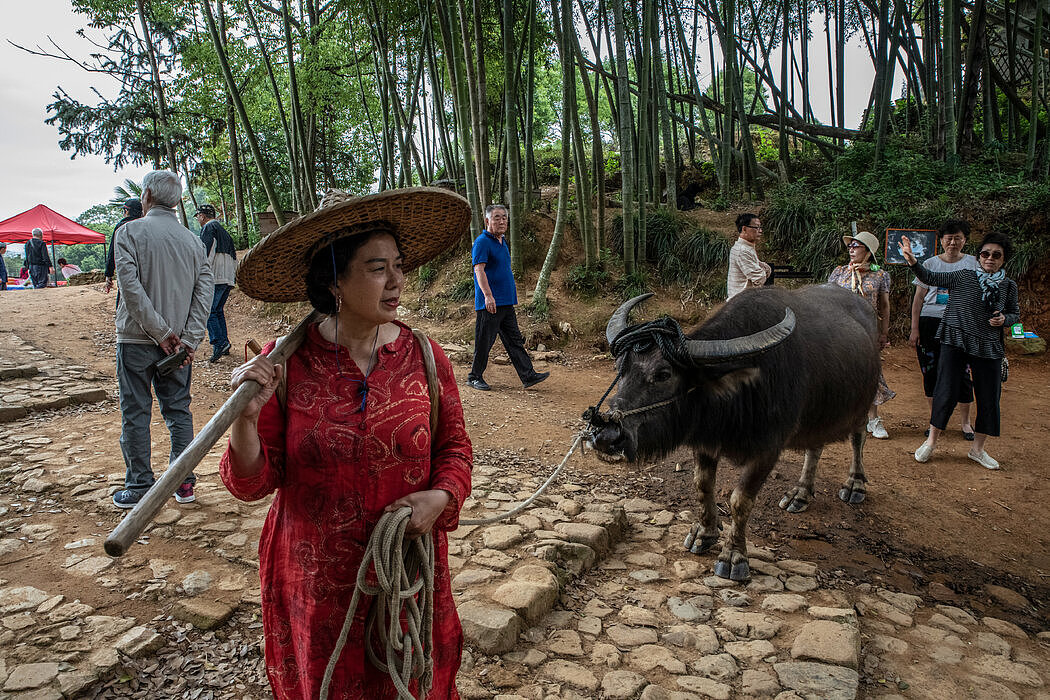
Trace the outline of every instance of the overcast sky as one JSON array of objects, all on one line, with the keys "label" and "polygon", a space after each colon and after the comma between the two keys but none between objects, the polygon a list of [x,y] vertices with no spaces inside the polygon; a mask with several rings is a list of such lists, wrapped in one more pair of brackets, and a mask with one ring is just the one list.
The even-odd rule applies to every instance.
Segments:
[{"label": "overcast sky", "polygon": [[0,150],[3,166],[0,170],[0,221],[42,203],[72,219],[95,204],[107,202],[113,195],[113,188],[128,177],[138,181],[152,168],[129,168],[117,172],[100,157],[82,156],[70,161],[71,153],[60,150],[58,128],[44,123],[53,92],[60,85],[76,98],[93,104],[97,98],[88,88],[95,84],[104,94],[115,92],[115,84],[106,76],[89,73],[69,62],[30,55],[12,46],[10,40],[27,47],[48,46],[48,35],[73,55],[85,56],[89,47],[84,40],[75,35],[75,30],[85,25],[84,18],[72,11],[68,0],[32,0],[31,2],[5,3],[4,21],[0,25],[0,125]]}]

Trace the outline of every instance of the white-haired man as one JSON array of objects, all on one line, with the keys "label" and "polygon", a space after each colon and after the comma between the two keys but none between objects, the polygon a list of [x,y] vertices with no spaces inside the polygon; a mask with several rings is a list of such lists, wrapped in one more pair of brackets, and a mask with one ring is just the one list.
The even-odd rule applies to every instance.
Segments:
[{"label": "white-haired man", "polygon": [[43,239],[43,232],[39,227],[31,230],[31,238],[25,245],[26,262],[34,290],[48,287],[49,274],[54,274],[54,265],[47,250],[47,246]]},{"label": "white-haired man", "polygon": [[[144,216],[121,226],[114,239],[116,274],[121,292],[116,315],[117,347],[117,369],[122,417],[121,447],[126,466],[125,489],[114,494],[113,501],[118,508],[132,508],[155,482],[151,464],[150,422],[152,409],[152,387],[171,436],[170,464],[194,438],[190,402],[191,365],[195,350],[203,338],[211,305],[213,282],[207,257],[200,239],[179,223],[174,210],[182,195],[182,184],[172,171],[153,171],[144,176],[141,200]],[[184,349],[188,355],[180,367],[169,373],[158,372],[156,363]],[[179,503],[193,502],[195,478],[192,473],[174,494]]]}]

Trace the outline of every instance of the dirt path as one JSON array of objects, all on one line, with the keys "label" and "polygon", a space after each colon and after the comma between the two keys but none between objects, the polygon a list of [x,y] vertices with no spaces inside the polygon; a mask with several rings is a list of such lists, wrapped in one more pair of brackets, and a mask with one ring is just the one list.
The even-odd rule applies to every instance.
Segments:
[{"label": "dirt path", "polygon": [[[882,411],[891,439],[866,443],[870,498],[859,508],[846,507],[834,495],[849,466],[847,444],[829,446],[823,455],[815,503],[807,513],[788,517],[775,504],[801,470],[801,454],[788,452],[763,491],[752,518],[752,534],[820,558],[826,566],[880,576],[904,589],[920,591],[937,582],[959,595],[978,594],[985,583],[1007,585],[1027,595],[1047,617],[1050,613],[1050,477],[1050,416],[1046,410],[1050,371],[1046,358],[1012,358],[1010,381],[1003,387],[1003,438],[990,440],[989,450],[1003,465],[1001,472],[988,472],[965,457],[970,444],[952,427],[930,464],[916,464],[911,454],[922,441],[926,415],[913,351],[906,346],[889,348],[884,357],[886,379],[898,395]],[[549,363],[553,378],[533,391],[522,391],[511,366],[494,364],[486,375],[495,390],[484,393],[460,387],[471,437],[479,448],[516,447],[532,457],[555,463],[564,452],[582,411],[599,397],[613,377],[612,362],[585,349]],[[15,329],[36,346],[112,376],[112,295],[104,295],[95,286],[9,294],[0,330]],[[606,464],[590,456],[574,464],[577,470],[616,479],[635,470],[648,476],[647,496],[683,509],[693,508],[691,458],[683,453],[662,462],[634,467]],[[216,366],[199,360],[194,366],[194,411],[198,426],[226,399],[232,359],[226,358]],[[234,292],[229,308],[231,338],[268,340],[284,328],[279,322],[262,321],[252,312],[258,305]],[[718,477],[721,494],[726,497],[735,480],[734,468],[724,465]],[[407,320],[442,340],[442,328],[410,316]],[[121,462],[118,444],[99,444],[119,471]],[[467,365],[460,363],[456,370],[465,377]],[[942,587],[933,587],[943,597],[951,597]]]}]

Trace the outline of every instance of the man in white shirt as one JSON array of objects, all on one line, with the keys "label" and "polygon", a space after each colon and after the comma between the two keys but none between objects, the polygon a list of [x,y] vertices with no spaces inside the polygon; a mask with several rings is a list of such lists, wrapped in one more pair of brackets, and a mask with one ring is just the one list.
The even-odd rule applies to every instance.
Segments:
[{"label": "man in white shirt", "polygon": [[764,285],[771,272],[770,266],[758,259],[755,247],[762,236],[762,225],[758,217],[751,213],[744,213],[738,216],[735,223],[738,230],[738,238],[730,251],[727,281],[727,301],[745,289]]}]

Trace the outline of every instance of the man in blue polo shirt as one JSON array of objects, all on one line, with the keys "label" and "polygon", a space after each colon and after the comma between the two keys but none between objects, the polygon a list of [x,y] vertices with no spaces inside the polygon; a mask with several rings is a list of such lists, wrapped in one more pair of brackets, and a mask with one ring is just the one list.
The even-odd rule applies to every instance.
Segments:
[{"label": "man in blue polo shirt", "polygon": [[501,340],[521,381],[526,389],[544,381],[550,372],[539,373],[535,371],[531,359],[524,347],[524,341],[519,329],[514,308],[517,302],[516,286],[511,267],[510,249],[505,239],[508,222],[508,213],[506,207],[497,204],[487,206],[485,213],[486,228],[473,244],[472,261],[474,276],[476,320],[475,333],[475,349],[471,371],[467,378],[467,385],[486,392],[491,389],[483,378],[491,349],[498,335]]}]

